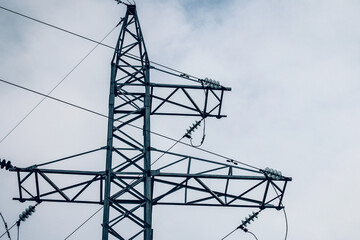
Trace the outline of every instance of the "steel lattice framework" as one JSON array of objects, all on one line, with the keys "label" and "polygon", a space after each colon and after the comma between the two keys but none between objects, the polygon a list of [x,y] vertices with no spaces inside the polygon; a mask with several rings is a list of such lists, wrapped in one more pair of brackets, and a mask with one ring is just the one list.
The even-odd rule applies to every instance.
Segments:
[{"label": "steel lattice framework", "polygon": [[[106,151],[106,170],[98,171],[46,169],[36,165],[26,168],[12,168],[18,173],[19,197],[13,199],[21,201],[86,203],[103,205],[103,240],[107,240],[110,235],[117,239],[153,239],[152,218],[153,205],[175,205],[266,208],[282,209],[282,201],[287,183],[292,178],[273,176],[264,171],[240,167],[236,162],[220,162],[167,151],[152,147],[150,120],[153,115],[180,116],[190,116],[202,119],[210,117],[220,118],[226,116],[221,113],[224,92],[231,90],[220,85],[204,84],[204,81],[160,67],[152,66],[147,53],[137,14],[135,5],[127,5],[127,10],[124,18],[111,65],[107,145],[101,148],[67,157],[59,160],[75,158],[99,151]],[[150,81],[150,74],[152,70],[175,77],[190,84],[157,83]],[[166,164],[152,169],[152,154],[164,155]],[[74,182],[65,186],[61,182],[62,178],[76,177]],[[141,135],[133,126],[143,126]]]}]

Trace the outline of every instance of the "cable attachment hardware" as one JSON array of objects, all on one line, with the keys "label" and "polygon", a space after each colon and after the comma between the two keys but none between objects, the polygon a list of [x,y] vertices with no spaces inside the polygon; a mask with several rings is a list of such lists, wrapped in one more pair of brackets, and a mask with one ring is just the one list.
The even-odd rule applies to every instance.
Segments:
[{"label": "cable attachment hardware", "polygon": [[220,82],[209,78],[204,78],[206,79],[199,79],[199,80],[204,86],[213,88],[217,89],[221,89],[222,85],[221,87]]},{"label": "cable attachment hardware", "polygon": [[2,170],[5,166],[5,170],[10,170],[8,169],[13,168],[13,164],[12,166],[11,161],[6,161],[4,158],[1,162],[1,168]]},{"label": "cable attachment hardware", "polygon": [[263,172],[268,176],[274,179],[279,180],[283,178],[281,171],[278,171],[268,167],[267,166]]},{"label": "cable attachment hardware", "polygon": [[226,161],[230,163],[233,163],[234,165],[238,165],[238,162],[232,159],[227,159]]},{"label": "cable attachment hardware", "polygon": [[27,218],[35,212],[35,206],[29,205],[29,207],[24,210],[26,211],[24,211],[20,214],[19,215],[19,222],[22,221],[26,221]]},{"label": "cable attachment hardware", "polygon": [[202,121],[196,121],[196,122],[191,125],[193,126],[188,127],[190,128],[186,130],[186,134],[183,136],[190,139],[192,138],[191,135],[193,131],[194,133],[195,129],[196,129],[200,126],[201,122]]}]

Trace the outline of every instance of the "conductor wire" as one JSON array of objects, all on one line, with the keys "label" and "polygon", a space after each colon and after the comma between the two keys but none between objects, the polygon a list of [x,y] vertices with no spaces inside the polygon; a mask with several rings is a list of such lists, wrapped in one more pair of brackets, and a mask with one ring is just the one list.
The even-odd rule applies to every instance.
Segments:
[{"label": "conductor wire", "polygon": [[[110,118],[106,115],[89,109],[57,98],[53,97],[47,95],[31,89],[15,84],[0,78],[0,82],[2,82],[22,89],[37,94],[44,96],[51,99],[62,103],[94,114],[105,118]],[[259,171],[261,169],[259,168],[242,162],[225,156],[199,147],[200,148],[195,148],[206,153],[208,153],[215,156],[238,163],[251,168],[255,169]],[[181,141],[153,131],[149,130],[147,130],[151,133],[155,135],[175,142],[179,141],[181,144],[189,147],[193,147],[192,145]],[[143,128],[132,124],[127,123],[129,124],[127,125],[140,130],[143,130]],[[117,122],[124,123],[124,122],[120,120],[116,120]],[[249,171],[253,171],[255,170],[251,170]]]},{"label": "conductor wire", "polygon": [[[100,41],[100,42],[84,36],[54,25],[48,23],[18,12],[4,7],[0,5],[0,9],[10,12],[17,15],[47,26],[64,32],[75,36],[94,43],[113,50],[117,50],[115,48],[109,45],[105,44]],[[189,77],[195,78],[193,79],[188,78],[188,80],[197,82],[201,79],[199,78],[194,76],[175,69],[158,63],[153,61],[148,61],[153,64],[180,74],[183,74]],[[130,56],[137,59],[137,60],[141,59],[138,56],[128,53],[124,55],[126,56]]]},{"label": "conductor wire", "polygon": [[1,213],[0,211],[0,215],[3,221],[5,226],[6,232],[8,234],[8,238],[11,240],[11,238],[9,230],[6,222],[2,214]]},{"label": "conductor wire", "polygon": [[[113,31],[118,25],[117,25],[113,28],[112,28],[110,32],[106,34],[104,38],[85,55],[69,72],[61,79],[61,81],[56,84],[48,93],[49,94],[44,95],[42,99],[24,116],[7,134],[0,140],[0,144],[20,125],[41,103],[62,83],[83,61],[101,44],[101,42],[105,40]],[[0,6],[0,8],[4,8]],[[12,12],[14,11],[8,10]],[[28,17],[31,19],[33,18]]]},{"label": "conductor wire", "polygon": [[[283,239],[287,240],[288,232],[288,220],[287,215],[285,209],[285,208],[281,202],[281,206],[284,214],[285,222],[285,238]],[[278,192],[272,183],[271,185],[273,188],[276,194],[279,196]]]}]

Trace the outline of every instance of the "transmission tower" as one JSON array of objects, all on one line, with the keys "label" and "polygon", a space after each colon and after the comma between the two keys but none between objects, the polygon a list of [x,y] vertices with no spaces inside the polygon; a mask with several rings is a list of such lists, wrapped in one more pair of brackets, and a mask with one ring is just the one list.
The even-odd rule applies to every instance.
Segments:
[{"label": "transmission tower", "polygon": [[[188,138],[201,121],[207,118],[223,118],[222,107],[224,93],[231,90],[212,80],[196,78],[151,62],[148,56],[135,5],[126,4],[127,10],[121,24],[121,28],[111,65],[107,142],[106,146],[60,159],[56,161],[86,156],[97,151],[106,151],[106,169],[99,171],[48,169],[42,168],[45,164],[36,165],[25,168],[14,167],[9,170],[17,172],[19,196],[13,199],[21,201],[82,203],[103,205],[102,239],[107,240],[111,236],[116,239],[136,239],[153,240],[152,210],[155,205],[215,206],[222,207],[274,208],[283,209],[282,202],[287,183],[291,178],[282,176],[280,172],[243,167],[238,162],[231,160],[221,162],[169,151],[153,147],[151,143],[151,119],[155,116],[171,116],[196,117],[200,119],[184,134]],[[171,83],[161,83],[150,80],[150,70],[176,78],[179,82]],[[152,157],[156,154],[164,157],[163,164],[156,168],[152,168]],[[78,180],[66,186],[58,183],[69,176],[75,176]],[[140,135],[135,126],[143,126]]]}]

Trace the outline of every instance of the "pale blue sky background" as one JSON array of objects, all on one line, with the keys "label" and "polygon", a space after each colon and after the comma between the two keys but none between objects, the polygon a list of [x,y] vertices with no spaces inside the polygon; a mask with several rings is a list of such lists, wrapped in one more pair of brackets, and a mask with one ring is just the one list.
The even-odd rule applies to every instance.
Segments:
[{"label": "pale blue sky background", "polygon": [[[318,239],[356,239],[359,234],[358,227],[360,220],[357,200],[360,196],[359,183],[360,106],[360,30],[359,1],[338,1],[261,1],[179,1],[137,1],[140,20],[150,58],[155,61],[201,77],[210,77],[233,89],[225,98],[224,109],[229,118],[208,121],[205,148],[261,168],[270,167],[281,170],[285,175],[293,177],[293,182],[289,184],[284,200],[289,220],[289,240]],[[0,78],[27,86],[46,93],[95,45],[0,10]],[[45,101],[29,118],[0,145],[0,157],[12,160],[15,165],[26,166],[104,145],[106,137],[106,120],[50,101]],[[0,0],[0,5],[13,9],[91,38],[100,39],[115,25],[126,9],[113,1],[49,1],[38,0],[29,2]],[[155,240],[176,239],[220,239],[238,225],[253,209],[154,208]],[[109,74],[112,51],[99,47],[52,95],[103,113],[107,112]],[[55,204],[44,204],[21,228],[22,239],[63,239],[96,210],[98,206]],[[39,97],[0,83],[0,139],[39,101]],[[0,210],[10,225],[16,221],[18,215],[28,205],[10,200],[17,194],[16,175],[0,170]],[[260,239],[284,239],[285,223],[282,212],[267,210],[249,228]],[[100,214],[76,233],[72,239],[98,239],[102,215]],[[180,136],[167,122],[156,129],[175,138]],[[254,239],[251,235],[238,231],[227,239]],[[114,46],[117,37],[116,32],[105,41]],[[0,233],[5,228],[0,223]]]}]

